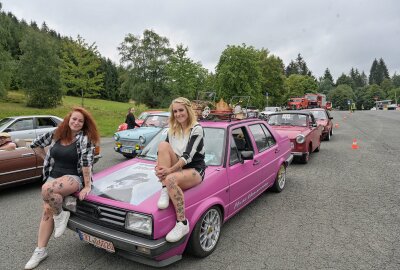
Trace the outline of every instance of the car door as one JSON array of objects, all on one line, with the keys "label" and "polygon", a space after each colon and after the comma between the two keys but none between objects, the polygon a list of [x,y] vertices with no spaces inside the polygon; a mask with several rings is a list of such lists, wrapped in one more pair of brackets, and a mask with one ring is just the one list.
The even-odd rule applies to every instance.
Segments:
[{"label": "car door", "polygon": [[277,145],[275,140],[265,125],[261,123],[256,123],[258,124],[249,125],[250,134],[252,135],[253,142],[255,145],[254,163],[258,163],[259,168],[256,174],[260,181],[270,184],[273,183],[275,176],[275,171],[277,170],[280,153],[279,152],[280,150]]},{"label": "car door", "polygon": [[29,140],[36,138],[36,133],[34,129],[34,118],[32,117],[26,117],[28,118],[23,118],[17,119],[12,123],[8,126],[5,132],[8,132],[11,136],[13,140],[18,139],[31,139]]},{"label": "car door", "polygon": [[311,130],[309,136],[311,137],[312,147],[314,149],[310,149],[310,152],[312,152],[320,145],[323,127],[322,125],[318,125],[313,115],[311,114],[308,116],[310,125],[309,125]]},{"label": "car door", "polygon": [[229,181],[229,194],[230,198],[229,207],[229,215],[233,215],[235,213],[252,200],[252,193],[262,182],[259,177],[260,164],[253,159],[244,160],[239,153],[242,151],[254,151],[253,146],[245,126],[237,127],[230,130],[229,141],[229,149],[227,165],[227,173]]},{"label": "car door", "polygon": [[[19,182],[26,181],[40,177],[42,172],[42,166],[38,167],[37,164],[37,159],[33,149],[25,147],[21,147],[11,151],[0,151],[0,186],[8,184],[15,182]],[[40,162],[44,163],[40,158]]]}]

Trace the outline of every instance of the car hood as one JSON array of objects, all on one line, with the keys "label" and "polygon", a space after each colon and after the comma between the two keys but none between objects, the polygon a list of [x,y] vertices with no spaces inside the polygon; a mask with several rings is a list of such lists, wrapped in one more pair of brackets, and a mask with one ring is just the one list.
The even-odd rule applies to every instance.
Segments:
[{"label": "car hood", "polygon": [[288,136],[289,139],[294,139],[298,136],[297,135],[301,134],[305,135],[309,133],[310,129],[306,127],[297,127],[289,126],[291,127],[283,126],[273,126],[273,129],[279,133],[280,135],[284,135]]},{"label": "car hood", "polygon": [[141,127],[139,128],[133,129],[120,131],[116,133],[117,135],[118,133],[119,137],[125,139],[138,140],[140,136],[149,135],[151,135],[156,133],[162,128],[158,127]]},{"label": "car hood", "polygon": [[[162,186],[155,174],[154,168],[156,162],[147,160],[133,159],[111,167],[94,175],[92,189],[88,196],[84,199],[86,200],[123,209],[133,210],[139,212],[153,214],[158,211],[157,203]],[[210,176],[218,171],[211,168],[207,168],[207,175]],[[191,188],[183,193],[196,193],[196,189]],[[188,200],[187,204],[195,203],[192,200]]]}]

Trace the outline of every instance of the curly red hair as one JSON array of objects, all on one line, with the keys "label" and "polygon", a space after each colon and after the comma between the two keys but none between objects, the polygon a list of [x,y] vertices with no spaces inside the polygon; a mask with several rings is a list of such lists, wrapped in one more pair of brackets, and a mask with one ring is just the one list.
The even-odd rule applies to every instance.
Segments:
[{"label": "curly red hair", "polygon": [[65,117],[56,130],[54,134],[54,140],[65,140],[72,141],[72,134],[71,130],[69,126],[69,121],[73,112],[78,112],[82,114],[84,118],[84,123],[82,129],[83,132],[93,144],[98,145],[100,141],[100,137],[95,120],[89,112],[85,109],[81,107],[74,107]]}]

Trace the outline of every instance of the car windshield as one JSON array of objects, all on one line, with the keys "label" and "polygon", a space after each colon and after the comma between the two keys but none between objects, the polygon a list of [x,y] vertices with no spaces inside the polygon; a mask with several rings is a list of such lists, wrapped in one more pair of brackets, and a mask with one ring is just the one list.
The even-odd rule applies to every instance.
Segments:
[{"label": "car windshield", "polygon": [[143,120],[147,117],[149,113],[147,112],[143,112],[139,115],[138,119],[141,120]]},{"label": "car windshield", "polygon": [[311,111],[315,118],[319,120],[326,120],[327,118],[327,117],[324,111]]},{"label": "car windshield", "polygon": [[317,96],[315,95],[306,95],[306,98],[309,100],[316,101],[317,100]]},{"label": "car windshield", "polygon": [[148,117],[146,118],[141,126],[142,127],[166,127],[168,124],[168,116],[158,115],[148,115]]},{"label": "car windshield", "polygon": [[303,127],[307,126],[307,116],[303,114],[296,114],[293,113],[289,114],[278,114],[270,115],[268,119],[268,124],[274,126],[303,126]]},{"label": "car windshield", "polygon": [[[218,166],[222,164],[222,159],[224,151],[225,130],[220,128],[203,128],[204,132],[205,156],[205,161],[207,166]],[[157,152],[159,143],[165,140],[167,136],[168,128],[164,128],[153,138],[138,157],[143,159],[156,160],[157,158]]]},{"label": "car windshield", "polygon": [[0,130],[2,130],[7,126],[8,126],[9,123],[13,121],[13,119],[11,118],[4,118],[0,120]]}]

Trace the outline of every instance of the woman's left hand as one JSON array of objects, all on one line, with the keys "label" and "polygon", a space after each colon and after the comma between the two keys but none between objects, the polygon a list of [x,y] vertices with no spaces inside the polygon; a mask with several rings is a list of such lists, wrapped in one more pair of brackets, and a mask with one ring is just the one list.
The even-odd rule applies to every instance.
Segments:
[{"label": "woman's left hand", "polygon": [[162,166],[156,166],[156,174],[158,178],[163,179],[169,174],[171,173],[169,168]]},{"label": "woman's left hand", "polygon": [[84,187],[79,193],[79,199],[82,200],[86,197],[86,195],[90,193],[91,189],[91,188],[89,185],[88,187]]}]

